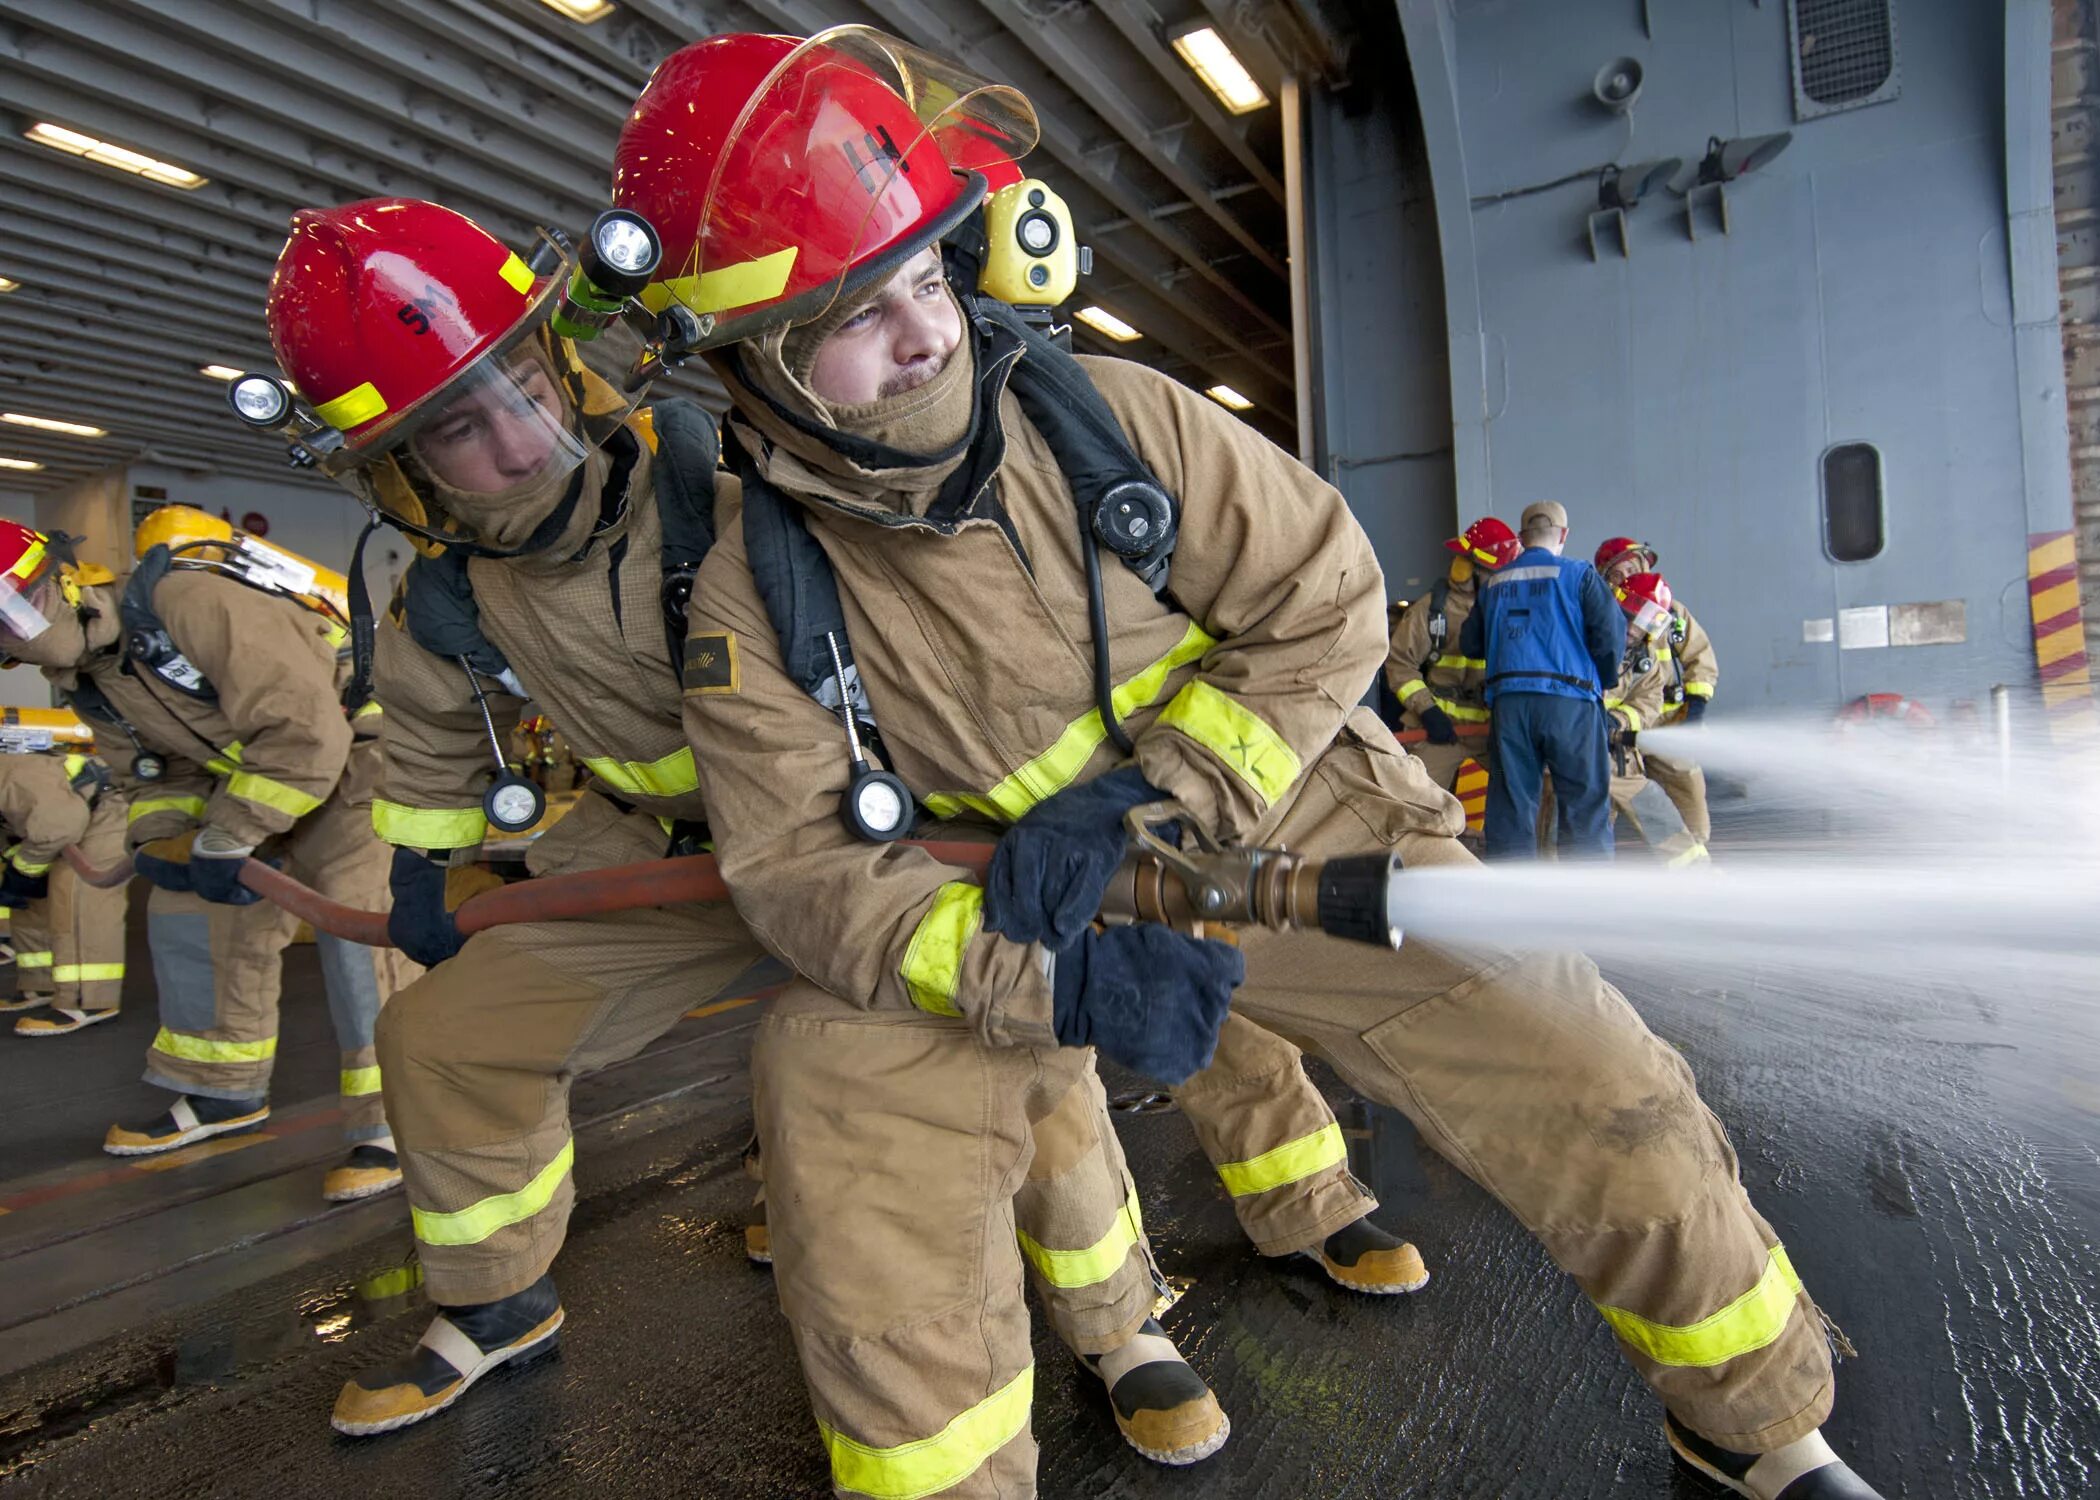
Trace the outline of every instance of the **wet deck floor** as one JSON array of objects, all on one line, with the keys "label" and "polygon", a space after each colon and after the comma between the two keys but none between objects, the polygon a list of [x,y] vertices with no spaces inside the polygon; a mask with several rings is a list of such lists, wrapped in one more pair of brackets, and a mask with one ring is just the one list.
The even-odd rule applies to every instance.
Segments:
[{"label": "wet deck floor", "polygon": [[[741,1257],[749,1006],[687,1020],[645,1055],[577,1089],[579,1205],[559,1274],[570,1319],[557,1354],[496,1376],[446,1416],[379,1440],[336,1439],[325,1414],[345,1375],[410,1347],[428,1315],[398,1272],[411,1248],[400,1198],[329,1208],[316,1194],[320,1167],[339,1150],[329,1116],[333,1066],[310,953],[293,954],[276,1111],[264,1139],[146,1172],[93,1151],[112,1110],[150,1115],[156,1095],[132,1081],[152,1023],[146,1007],[94,1033],[34,1045],[0,1036],[0,1398],[0,1496],[694,1495],[724,1500],[823,1493],[823,1472],[769,1279]],[[2100,1493],[2100,1062],[2092,1005],[2040,1034],[1992,997],[1958,987],[1859,998],[1833,1017],[1786,982],[1688,990],[1627,974],[1626,985],[1658,1030],[1685,1051],[1742,1152],[1744,1179],[1859,1357],[1844,1364],[1832,1437],[1891,1497],[2080,1496]],[[1418,1146],[1404,1120],[1349,1100],[1329,1079],[1362,1173],[1428,1256],[1436,1279],[1412,1299],[1351,1299],[1305,1265],[1254,1258],[1184,1124],[1169,1110],[1120,1118],[1163,1265],[1191,1285],[1166,1321],[1234,1417],[1234,1437],[1220,1456],[1187,1472],[1156,1470],[1121,1445],[1096,1386],[1042,1338],[1036,1410],[1043,1494],[1058,1497],[1704,1497],[1717,1492],[1671,1469],[1650,1397],[1616,1358],[1599,1320],[1497,1206]]]}]

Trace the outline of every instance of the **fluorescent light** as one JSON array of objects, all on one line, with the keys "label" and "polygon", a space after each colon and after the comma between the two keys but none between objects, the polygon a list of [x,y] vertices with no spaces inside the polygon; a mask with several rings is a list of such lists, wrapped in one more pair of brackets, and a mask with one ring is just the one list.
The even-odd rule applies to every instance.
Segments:
[{"label": "fluorescent light", "polygon": [[108,435],[106,429],[89,425],[48,418],[9,412],[0,412],[0,422],[23,426],[41,430],[88,438],[100,438]]},{"label": "fluorescent light", "polygon": [[42,145],[141,176],[156,182],[187,190],[202,186],[208,179],[187,169],[103,140],[47,122],[35,122],[24,131],[25,137]]},{"label": "fluorescent light", "polygon": [[1120,318],[1097,306],[1089,306],[1078,309],[1073,317],[1105,336],[1119,342],[1130,342],[1142,338],[1140,331]]},{"label": "fluorescent light", "polygon": [[594,22],[609,14],[615,7],[607,0],[542,0],[548,7],[573,20],[586,24]]},{"label": "fluorescent light", "polygon": [[1171,36],[1172,47],[1232,114],[1243,114],[1267,105],[1271,101],[1213,26],[1199,26]]},{"label": "fluorescent light", "polygon": [[246,372],[238,368],[214,363],[199,367],[199,373],[207,377],[223,381],[231,381],[239,378]]},{"label": "fluorescent light", "polygon": [[1228,385],[1218,384],[1207,389],[1204,394],[1235,411],[1244,411],[1252,409],[1254,404],[1250,399]]},{"label": "fluorescent light", "polygon": [[12,292],[19,289],[21,283],[5,276],[0,276],[0,294]]},{"label": "fluorescent light", "polygon": [[0,470],[8,470],[29,472],[38,471],[44,468],[44,464],[34,461],[0,456]]}]

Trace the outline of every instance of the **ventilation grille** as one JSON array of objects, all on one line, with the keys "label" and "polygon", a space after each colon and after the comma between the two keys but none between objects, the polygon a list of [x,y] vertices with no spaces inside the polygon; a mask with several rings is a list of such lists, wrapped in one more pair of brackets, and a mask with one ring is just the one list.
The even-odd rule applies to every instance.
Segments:
[{"label": "ventilation grille", "polygon": [[1894,0],[1790,0],[1789,15],[1796,120],[1802,120],[1892,100],[1900,95],[1900,77],[1897,60]]}]

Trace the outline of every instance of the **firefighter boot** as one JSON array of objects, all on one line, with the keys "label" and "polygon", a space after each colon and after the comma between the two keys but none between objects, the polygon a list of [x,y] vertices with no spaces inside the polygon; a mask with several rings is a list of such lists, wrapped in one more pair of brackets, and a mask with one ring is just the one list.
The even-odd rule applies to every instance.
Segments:
[{"label": "firefighter boot", "polygon": [[1333,1233],[1316,1250],[1300,1252],[1317,1261],[1332,1281],[1350,1290],[1373,1295],[1390,1295],[1417,1291],[1427,1284],[1429,1274],[1417,1248],[1382,1229],[1365,1217]]},{"label": "firefighter boot", "polygon": [[168,1112],[141,1126],[111,1125],[105,1137],[104,1150],[111,1155],[128,1156],[160,1154],[207,1138],[244,1131],[262,1123],[270,1115],[266,1098],[232,1100],[186,1095],[179,1097]]},{"label": "firefighter boot", "polygon": [[389,1135],[381,1140],[359,1143],[353,1147],[345,1161],[328,1172],[324,1178],[323,1197],[332,1202],[352,1201],[378,1195],[401,1185],[403,1179],[393,1139]]},{"label": "firefighter boot", "polygon": [[1882,1500],[1881,1495],[1838,1458],[1818,1430],[1767,1454],[1745,1454],[1723,1449],[1692,1432],[1666,1413],[1666,1438],[1680,1462],[1738,1494],[1757,1500]]},{"label": "firefighter boot", "polygon": [[14,1030],[17,1035],[32,1037],[47,1037],[67,1034],[114,1018],[120,1013],[116,1008],[92,1009],[58,1008],[54,1007],[47,1016],[25,1016],[17,1021]]},{"label": "firefighter boot", "polygon": [[545,1347],[556,1337],[564,1316],[551,1275],[545,1275],[524,1290],[492,1303],[441,1309],[409,1356],[346,1381],[330,1419],[335,1430],[350,1436],[374,1435],[416,1423],[445,1409],[486,1373],[504,1363]]},{"label": "firefighter boot", "polygon": [[1148,1318],[1136,1334],[1121,1346],[1104,1354],[1082,1357],[1081,1362],[1105,1383],[1118,1427],[1130,1445],[1151,1461],[1172,1466],[1191,1465],[1219,1451],[1230,1434],[1230,1422],[1205,1382],[1190,1368],[1157,1320]]}]

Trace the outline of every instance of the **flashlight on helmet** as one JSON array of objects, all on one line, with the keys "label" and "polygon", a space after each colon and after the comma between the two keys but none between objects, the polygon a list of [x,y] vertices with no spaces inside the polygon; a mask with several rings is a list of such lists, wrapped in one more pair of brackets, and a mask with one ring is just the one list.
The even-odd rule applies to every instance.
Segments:
[{"label": "flashlight on helmet", "polygon": [[285,382],[266,374],[246,374],[233,381],[227,389],[228,402],[236,418],[252,429],[271,433],[286,439],[288,458],[294,467],[310,467],[343,445],[343,435],[304,405]]},{"label": "flashlight on helmet", "polygon": [[1031,178],[1007,185],[994,194],[985,206],[986,258],[979,279],[979,291],[1018,308],[1053,308],[1071,298],[1079,276],[1091,271],[1091,250],[1077,244],[1070,211],[1064,201],[1041,180]]},{"label": "flashlight on helmet", "polygon": [[563,292],[550,325],[559,336],[587,341],[622,314],[627,304],[649,284],[662,258],[660,239],[644,217],[624,209],[607,209],[595,218],[578,249],[577,263]]}]

